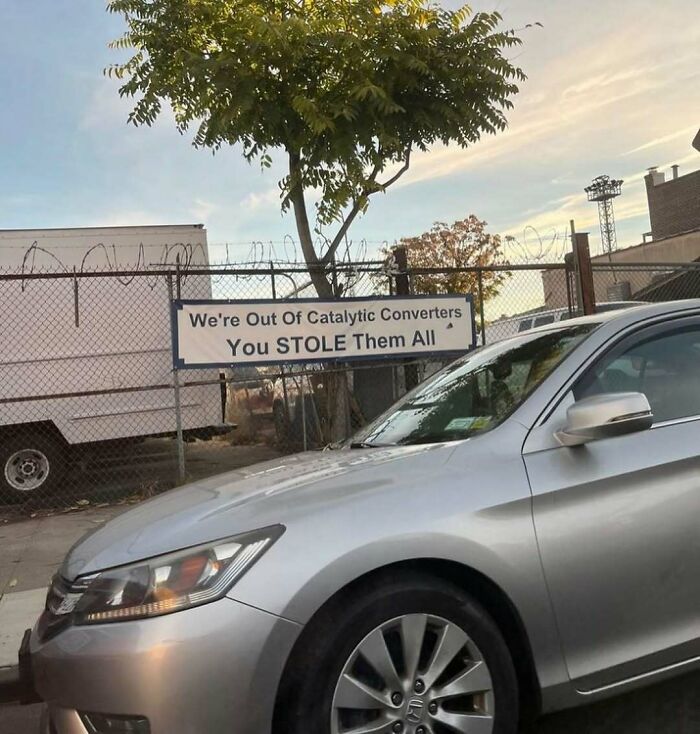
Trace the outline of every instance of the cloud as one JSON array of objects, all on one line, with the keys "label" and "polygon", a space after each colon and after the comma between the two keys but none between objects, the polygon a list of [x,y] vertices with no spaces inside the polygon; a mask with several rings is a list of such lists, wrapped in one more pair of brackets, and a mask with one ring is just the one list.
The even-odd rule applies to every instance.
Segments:
[{"label": "cloud", "polygon": [[215,212],[219,210],[219,205],[213,202],[205,200],[201,198],[196,198],[193,205],[190,210],[191,215],[199,222],[205,223]]},{"label": "cloud", "polygon": [[[599,219],[597,206],[587,200],[584,192],[574,192],[569,194],[544,202],[538,211],[528,211],[513,223],[507,224],[501,231],[502,236],[513,236],[527,248],[530,238],[528,232],[533,230],[538,233],[549,235],[565,230],[573,218],[577,231],[589,231],[594,239],[591,244],[594,255],[600,246],[599,237]],[[614,202],[615,223],[620,224],[638,219],[645,219],[648,215],[648,204],[644,180],[645,170],[627,176],[623,189],[623,195]],[[668,169],[674,163],[680,164],[697,161],[698,156],[692,153],[676,160],[667,162],[660,166],[660,170]],[[638,244],[634,242],[626,244]]]},{"label": "cloud", "polygon": [[[78,126],[81,131],[109,136],[110,143],[114,142],[114,133],[121,132],[127,133],[130,143],[135,136],[135,127],[127,121],[129,116],[134,107],[135,101],[132,97],[123,97],[119,95],[119,88],[121,83],[114,79],[104,78],[97,82],[89,96],[80,116]],[[176,127],[175,117],[170,105],[164,102],[162,110],[153,126],[148,128],[150,139],[147,143],[151,148],[154,144],[153,138],[154,133],[171,137]]]},{"label": "cloud", "polygon": [[[569,221],[574,220],[577,231],[590,231],[596,238],[599,224],[597,205],[587,200],[584,192],[569,195],[544,203],[541,213],[518,220],[502,229],[502,236],[512,236],[521,241],[527,241],[527,230],[534,230],[540,233],[558,232],[568,227]],[[645,188],[639,180],[625,191],[625,195],[615,201],[615,218],[618,223],[646,216],[648,212],[648,207]],[[594,251],[598,243],[592,243],[592,248]]]},{"label": "cloud", "polygon": [[[614,106],[632,97],[647,93],[663,85],[663,80],[647,80],[635,89],[621,90],[617,93],[600,97],[591,95],[565,111],[556,104],[551,104],[538,112],[514,123],[506,131],[495,137],[485,138],[472,148],[464,149],[444,146],[431,152],[419,155],[408,175],[398,184],[406,186],[442,177],[489,163],[529,155],[533,152],[529,147],[541,141],[561,136],[566,128],[575,131],[586,128],[592,118],[601,114],[603,109]],[[572,146],[571,153],[576,153]]]},{"label": "cloud", "polygon": [[[547,66],[532,75],[515,101],[515,110],[509,114],[509,129],[497,135],[486,137],[468,149],[440,146],[414,157],[411,170],[398,185],[405,187],[466,171],[483,169],[485,165],[507,164],[532,157],[537,151],[537,145],[556,146],[562,156],[577,157],[588,140],[593,147],[609,144],[615,139],[624,140],[629,128],[648,129],[653,117],[667,125],[671,109],[649,109],[650,103],[669,87],[669,77],[676,81],[692,79],[698,74],[696,52],[669,55],[665,47],[666,39],[658,35],[653,27],[641,28],[637,26],[621,31],[618,27],[557,59],[557,63]],[[674,39],[674,49],[692,48],[699,35],[696,29],[689,28],[683,37]],[[639,115],[644,116],[645,126],[639,126]],[[601,128],[608,128],[606,137],[601,137]],[[692,117],[691,110],[685,110],[686,119]],[[609,72],[612,65],[619,71]],[[536,83],[538,91],[530,91]]]},{"label": "cloud", "polygon": [[622,154],[625,156],[631,155],[651,148],[660,146],[666,143],[688,136],[688,141],[692,140],[693,135],[697,132],[697,125],[692,125],[694,126],[687,127],[670,134],[653,139]]},{"label": "cloud", "polygon": [[[678,158],[674,158],[655,166],[661,171],[668,169],[673,165],[681,165],[690,162],[700,162],[697,153],[693,152]],[[648,172],[648,168],[644,170],[629,174],[625,177],[626,182],[635,181],[641,181]]]},{"label": "cloud", "polygon": [[80,226],[89,227],[109,227],[161,225],[165,223],[172,224],[172,218],[152,210],[144,209],[134,209],[127,208],[123,209],[115,209],[95,214],[80,222]]},{"label": "cloud", "polygon": [[249,212],[254,212],[263,208],[269,207],[274,204],[279,206],[280,202],[280,188],[276,185],[260,192],[251,192],[244,197],[239,203],[239,207]]},{"label": "cloud", "polygon": [[630,69],[613,73],[603,73],[574,84],[564,89],[561,95],[563,100],[570,99],[590,93],[597,93],[604,89],[613,85],[617,85],[621,82],[627,83],[635,79],[642,78],[646,78],[658,68],[654,65],[650,65],[645,67]]},{"label": "cloud", "polygon": [[128,116],[133,106],[132,100],[120,97],[118,93],[118,84],[106,79],[96,85],[89,97],[79,121],[79,128],[84,131],[104,131],[126,126]]}]

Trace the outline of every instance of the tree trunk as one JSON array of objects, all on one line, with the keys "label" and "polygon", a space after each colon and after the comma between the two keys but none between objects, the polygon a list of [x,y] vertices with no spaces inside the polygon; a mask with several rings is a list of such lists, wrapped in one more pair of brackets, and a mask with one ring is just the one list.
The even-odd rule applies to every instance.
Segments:
[{"label": "tree trunk", "polygon": [[[332,298],[335,294],[331,283],[324,271],[324,265],[319,259],[316,253],[309,223],[303,186],[300,179],[300,155],[289,152],[290,180],[290,198],[294,211],[299,239],[304,257],[309,270],[309,275],[319,298]],[[327,388],[327,399],[330,442],[337,442],[346,439],[350,433],[348,403],[348,377],[346,372],[337,372],[328,370],[323,378]]]},{"label": "tree trunk", "polygon": [[348,376],[346,372],[329,372],[325,375],[328,382],[328,395],[329,417],[330,441],[334,443],[345,440],[351,432],[348,407],[349,403],[348,397]]},{"label": "tree trunk", "polygon": [[315,250],[307,213],[304,191],[300,176],[300,155],[289,152],[289,164],[291,187],[289,196],[293,206],[300,243],[305,260],[308,267],[311,280],[319,297],[324,298],[329,298],[333,296],[332,287],[323,271],[323,267],[318,258]]}]

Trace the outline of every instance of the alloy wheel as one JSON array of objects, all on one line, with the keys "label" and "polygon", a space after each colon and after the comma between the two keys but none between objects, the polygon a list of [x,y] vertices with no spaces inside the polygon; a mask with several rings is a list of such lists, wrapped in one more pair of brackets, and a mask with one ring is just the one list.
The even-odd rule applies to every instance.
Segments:
[{"label": "alloy wheel", "polygon": [[492,734],[494,719],[494,697],[490,672],[481,652],[461,627],[443,618],[427,614],[408,614],[383,623],[368,634],[355,648],[344,665],[334,692],[331,713],[331,734]]}]

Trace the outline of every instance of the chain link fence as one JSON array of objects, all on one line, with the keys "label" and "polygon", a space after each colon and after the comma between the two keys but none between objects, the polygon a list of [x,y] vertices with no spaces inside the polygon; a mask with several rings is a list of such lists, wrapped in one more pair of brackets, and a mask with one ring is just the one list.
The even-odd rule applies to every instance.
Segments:
[{"label": "chain link fence", "polygon": [[[331,366],[320,364],[173,372],[170,309],[171,298],[248,300],[263,299],[289,300],[314,296],[308,269],[271,263],[250,269],[223,267],[188,269],[177,266],[129,272],[67,272],[0,273],[0,516],[118,502],[137,502],[178,485],[296,451],[318,449],[350,435],[444,363],[431,359]],[[571,272],[562,264],[450,269],[399,270],[380,262],[334,265],[329,271],[335,292],[341,297],[452,292],[473,294],[479,343],[493,343],[534,327],[570,318],[577,313],[576,285]],[[593,265],[598,308],[700,296],[700,263],[647,265]]]}]

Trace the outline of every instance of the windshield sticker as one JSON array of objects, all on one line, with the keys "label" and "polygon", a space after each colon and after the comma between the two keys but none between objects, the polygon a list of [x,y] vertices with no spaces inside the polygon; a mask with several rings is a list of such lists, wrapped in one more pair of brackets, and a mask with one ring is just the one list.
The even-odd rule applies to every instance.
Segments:
[{"label": "windshield sticker", "polygon": [[450,432],[457,431],[480,430],[488,426],[491,421],[491,416],[470,416],[472,417],[456,418],[450,421],[444,430]]}]

